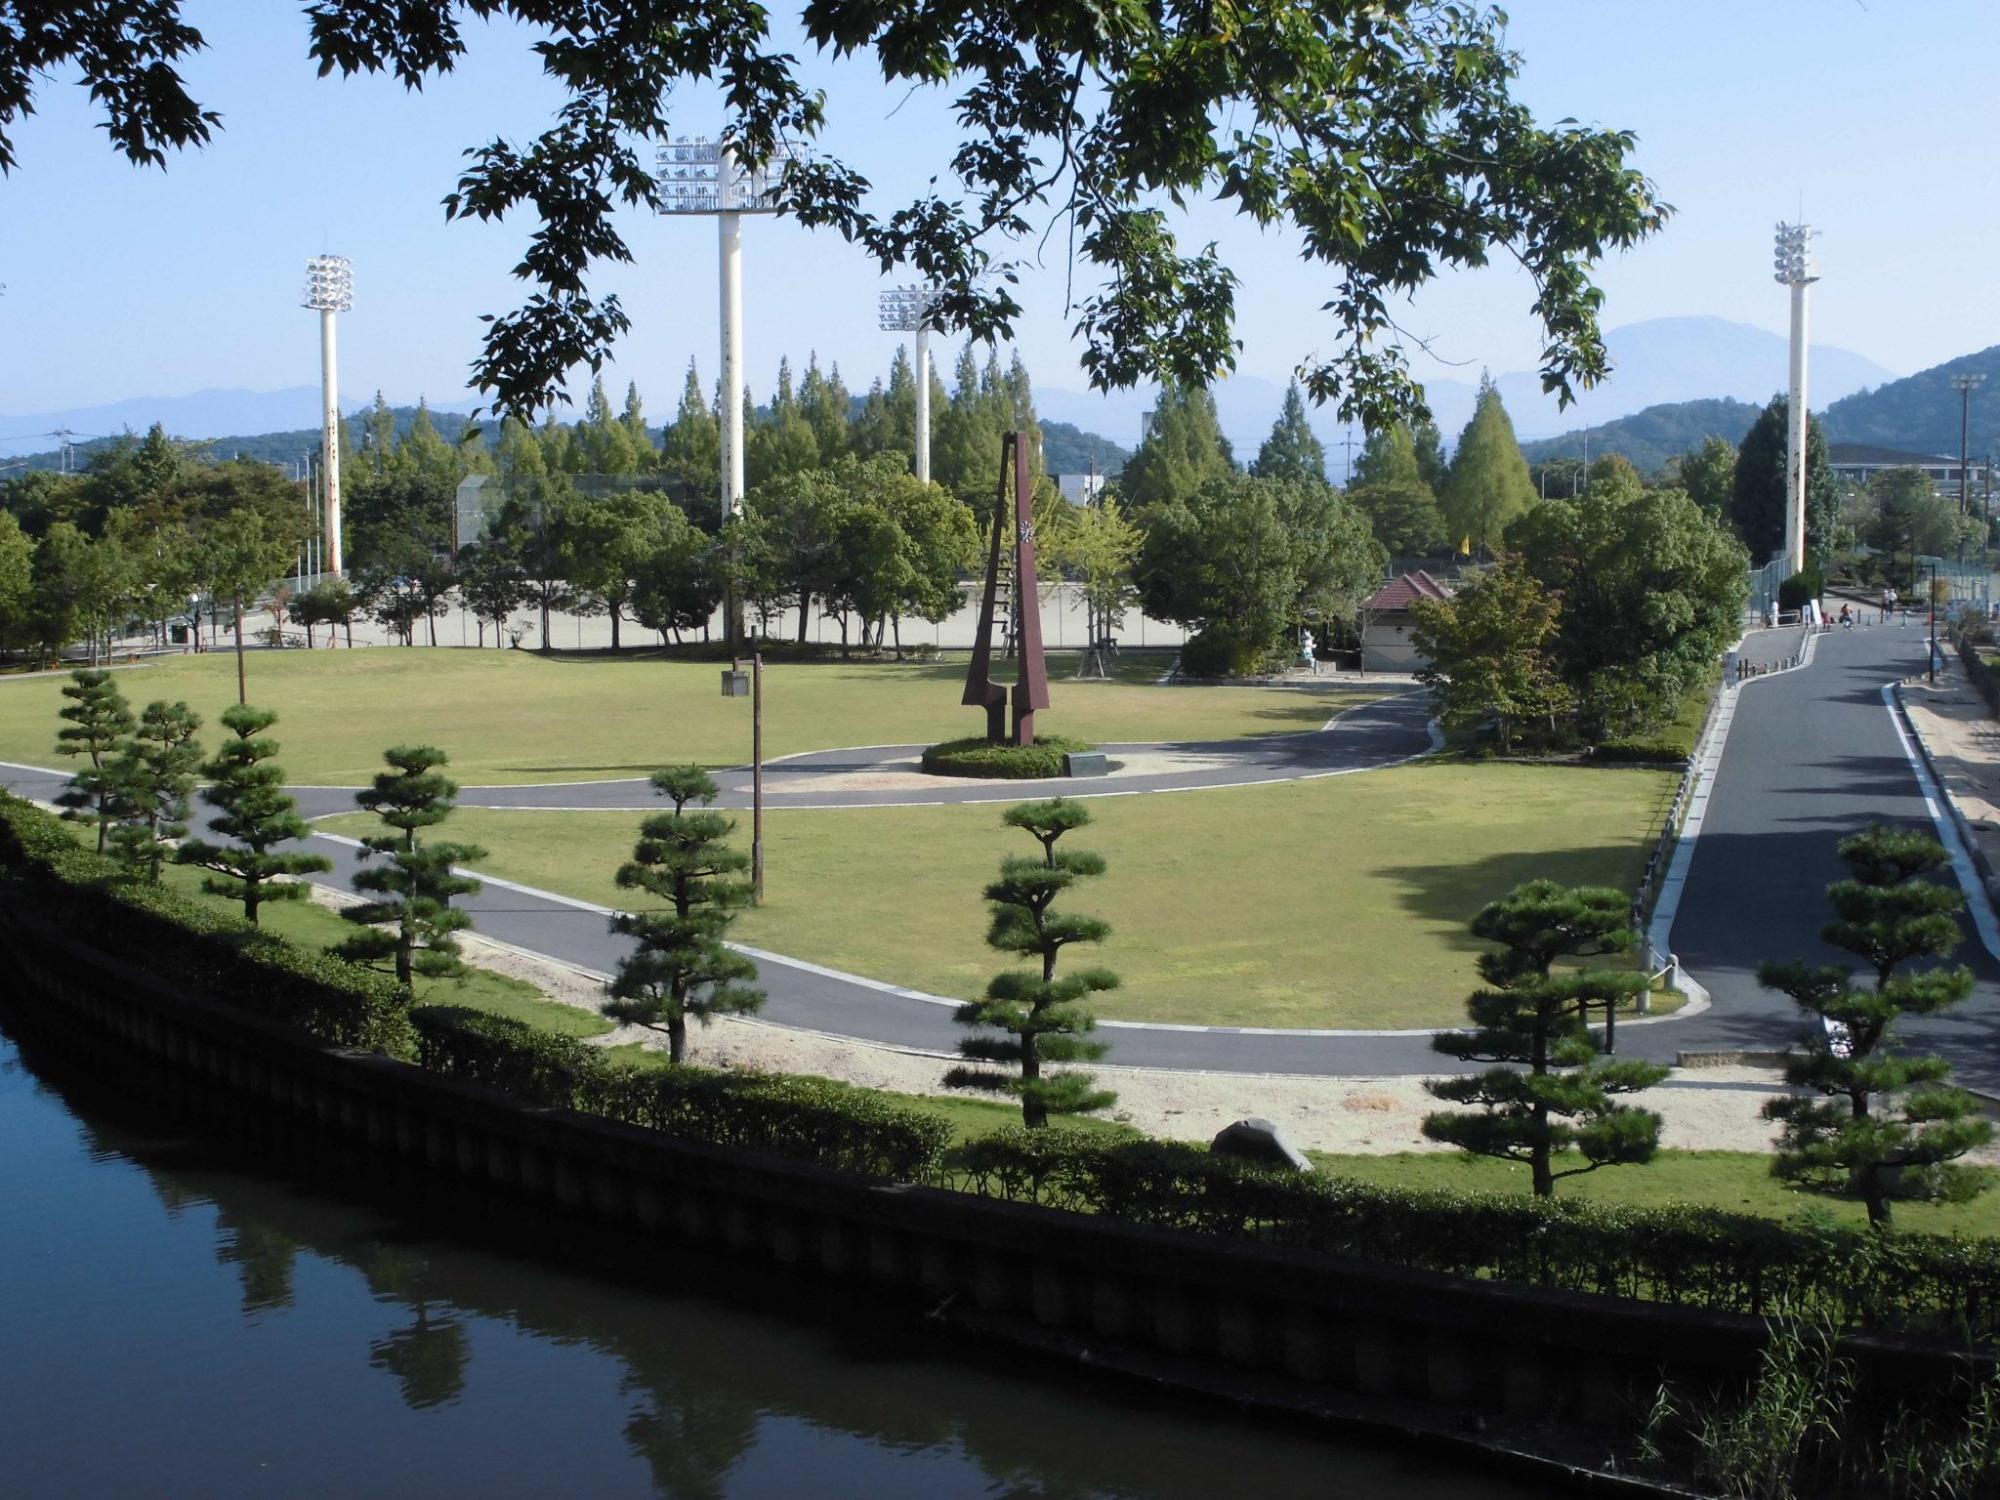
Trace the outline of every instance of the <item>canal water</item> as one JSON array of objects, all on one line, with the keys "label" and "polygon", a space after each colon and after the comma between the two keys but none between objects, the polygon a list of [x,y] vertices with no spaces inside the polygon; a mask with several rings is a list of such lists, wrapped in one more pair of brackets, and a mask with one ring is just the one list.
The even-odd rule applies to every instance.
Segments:
[{"label": "canal water", "polygon": [[1185,1401],[1150,1404],[1118,1387],[979,1362],[844,1309],[792,1305],[770,1312],[742,1292],[708,1293],[700,1259],[663,1261],[657,1286],[567,1272],[545,1259],[486,1252],[375,1209],[241,1166],[195,1136],[136,1128],[31,1064],[0,1032],[0,1492],[24,1497],[659,1496],[671,1500],[885,1500],[1311,1497],[1315,1500],[1522,1500],[1543,1490],[1387,1449],[1214,1415]]}]

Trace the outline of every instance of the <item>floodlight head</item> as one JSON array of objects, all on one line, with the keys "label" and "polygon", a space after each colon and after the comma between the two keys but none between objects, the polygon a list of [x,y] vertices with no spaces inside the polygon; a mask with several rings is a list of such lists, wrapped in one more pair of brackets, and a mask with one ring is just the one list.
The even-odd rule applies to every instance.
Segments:
[{"label": "floodlight head", "polygon": [[931,326],[930,314],[938,294],[933,286],[896,286],[882,289],[878,295],[879,326],[883,331],[914,332]]},{"label": "floodlight head", "polygon": [[1790,287],[1800,287],[1818,280],[1811,255],[1810,242],[1813,232],[1808,225],[1779,223],[1774,238],[1774,281]]},{"label": "floodlight head", "polygon": [[322,255],[309,259],[307,266],[307,281],[302,303],[305,307],[319,311],[346,312],[351,310],[353,289],[351,263],[345,256]]},{"label": "floodlight head", "polygon": [[670,215],[704,215],[725,212],[766,213],[778,211],[778,190],[794,162],[803,160],[803,153],[781,142],[767,162],[748,168],[737,159],[726,139],[682,136],[660,147],[656,156],[656,181],[661,200],[661,212]]}]

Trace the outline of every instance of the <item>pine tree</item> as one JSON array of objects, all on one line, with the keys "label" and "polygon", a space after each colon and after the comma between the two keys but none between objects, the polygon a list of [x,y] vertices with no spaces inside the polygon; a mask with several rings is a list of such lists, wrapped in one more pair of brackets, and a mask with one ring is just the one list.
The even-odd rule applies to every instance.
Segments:
[{"label": "pine tree", "polygon": [[122,865],[157,884],[169,844],[188,833],[189,803],[202,753],[193,740],[202,722],[183,702],[154,701],[146,706],[130,739],[125,742],[114,765],[117,787],[115,806],[117,822],[109,838]]},{"label": "pine tree", "polygon": [[660,452],[654,447],[644,413],[643,402],[635,381],[629,381],[622,412],[619,421],[624,430],[635,458],[637,471],[643,472],[654,469]]},{"label": "pine tree", "polygon": [[386,961],[400,983],[408,987],[417,973],[430,978],[461,977],[466,971],[456,934],[472,926],[470,915],[449,905],[453,896],[480,891],[481,881],[458,873],[453,866],[482,859],[487,851],[474,845],[420,840],[419,831],[439,824],[452,812],[458,786],[438,769],[448,763],[445,753],[431,746],[397,746],[383,753],[390,770],[375,773],[371,786],[356,794],[357,804],[376,815],[395,832],[363,838],[361,859],[384,856],[381,866],[366,865],[354,875],[356,889],[376,893],[381,898],[343,908],[341,915],[362,928],[341,943],[337,951],[348,960],[381,968]]},{"label": "pine tree", "polygon": [[1427,485],[1418,456],[1415,438],[1408,424],[1397,422],[1368,432],[1360,454],[1354,465],[1351,481],[1352,486],[1403,483]]},{"label": "pine tree", "polygon": [[1088,809],[1067,798],[1010,807],[1002,816],[1006,825],[1027,830],[1043,847],[1043,858],[1011,856],[1002,859],[999,877],[982,892],[990,905],[989,946],[1039,963],[1038,969],[1014,969],[991,979],[984,999],[959,1006],[955,1018],[962,1025],[981,1029],[960,1041],[960,1054],[975,1063],[1017,1066],[1018,1074],[992,1066],[953,1068],[945,1078],[947,1086],[1011,1093],[1020,1098],[1026,1127],[1044,1128],[1050,1116],[1098,1111],[1115,1103],[1116,1094],[1094,1088],[1094,1075],[1069,1069],[1045,1075],[1043,1065],[1095,1060],[1106,1054],[1108,1045],[1091,1037],[1097,1021],[1084,1004],[1088,996],[1117,987],[1117,976],[1099,967],[1057,976],[1058,956],[1071,944],[1103,942],[1111,928],[1100,918],[1052,911],[1055,900],[1082,879],[1103,874],[1106,862],[1096,853],[1055,847],[1065,834],[1092,821]]},{"label": "pine tree", "polygon": [[544,477],[548,472],[545,454],[533,431],[517,417],[511,415],[503,419],[496,448],[497,469],[504,483],[511,484],[518,479]]},{"label": "pine tree", "polygon": [[[1646,976],[1628,970],[1586,969],[1550,974],[1557,960],[1626,953],[1634,944],[1627,895],[1609,888],[1569,887],[1542,879],[1524,884],[1482,910],[1470,925],[1474,936],[1502,945],[1479,955],[1478,970],[1491,987],[1469,996],[1466,1007],[1476,1029],[1433,1036],[1434,1050],[1460,1060],[1498,1064],[1479,1073],[1426,1081],[1425,1088],[1437,1099],[1480,1107],[1481,1113],[1437,1112],[1424,1118],[1424,1135],[1474,1154],[1529,1164],[1535,1196],[1552,1197],[1556,1181],[1607,1166],[1648,1162],[1657,1151],[1662,1120],[1657,1113],[1612,1102],[1615,1096],[1652,1087],[1668,1074],[1665,1067],[1631,1060],[1603,1061],[1588,1021],[1593,1007],[1611,1008],[1646,987]],[[1556,1169],[1574,1151],[1584,1163]]]},{"label": "pine tree", "polygon": [[1249,470],[1255,477],[1326,483],[1326,455],[1323,445],[1310,426],[1298,384],[1294,380],[1287,387],[1279,416]]},{"label": "pine tree", "polygon": [[[1774,396],[1739,444],[1730,508],[1730,520],[1755,561],[1771,557],[1783,549],[1788,483],[1788,396],[1781,394]],[[1825,434],[1819,419],[1809,413],[1806,450],[1806,552],[1809,560],[1824,559],[1831,547],[1838,520],[1839,499],[1837,483],[1832,473]]]},{"label": "pine tree", "polygon": [[1490,379],[1483,376],[1474,414],[1460,438],[1440,500],[1450,542],[1490,555],[1500,547],[1508,524],[1527,511],[1536,500],[1536,492],[1500,396]]},{"label": "pine tree", "polygon": [[763,1006],[765,993],[746,984],[757,976],[754,963],[726,947],[725,936],[736,911],[750,900],[750,883],[738,877],[749,867],[749,857],[725,844],[734,822],[708,809],[718,793],[712,777],[699,766],[687,765],[657,771],[651,779],[655,791],[674,802],[672,811],[644,819],[632,859],[620,868],[615,879],[621,888],[644,890],[668,903],[667,910],[615,913],[610,930],[635,940],[636,949],[621,959],[601,1010],[612,1019],[666,1032],[671,1062],[684,1061],[689,1018],[706,1025],[717,1015],[752,1014]]},{"label": "pine tree", "polygon": [[71,681],[60,690],[63,697],[72,701],[58,713],[68,726],[58,732],[56,750],[59,755],[88,757],[89,766],[78,771],[55,800],[70,820],[96,824],[98,853],[106,852],[109,817],[118,786],[113,761],[122,740],[132,731],[134,722],[128,705],[107,670],[79,669],[71,672]]},{"label": "pine tree", "polygon": [[1229,443],[1222,434],[1212,397],[1207,390],[1163,383],[1147,435],[1126,465],[1119,485],[1126,501],[1134,510],[1188,499],[1206,483],[1233,476],[1236,471]]},{"label": "pine tree", "polygon": [[1445,524],[1434,491],[1426,479],[1415,435],[1410,427],[1398,422],[1370,433],[1354,471],[1347,496],[1368,518],[1375,537],[1392,557],[1420,556],[1431,552],[1447,542]]},{"label": "pine tree", "polygon": [[388,470],[397,445],[397,423],[394,413],[378,388],[372,405],[364,419],[361,447],[361,460],[371,478],[381,478]]},{"label": "pine tree", "polygon": [[815,353],[810,359],[799,390],[799,410],[814,434],[818,459],[823,464],[829,464],[848,451],[850,394],[841,379],[837,363],[829,373],[822,373]]},{"label": "pine tree", "polygon": [[262,903],[303,898],[306,888],[292,877],[331,869],[331,861],[322,856],[298,852],[276,852],[277,845],[305,838],[310,830],[297,814],[295,801],[285,793],[283,772],[273,759],[280,746],[262,734],[277,721],[276,713],[239,704],[225,710],[220,721],[232,734],[198,770],[209,784],[201,788],[200,799],[219,811],[207,828],[234,841],[223,846],[192,838],[176,848],[175,863],[198,866],[216,873],[203,879],[203,890],[242,902],[246,919],[256,925]]},{"label": "pine tree", "polygon": [[1902,1052],[1895,1028],[1901,1017],[1936,1015],[1971,996],[1976,978],[1965,966],[1896,972],[1914,960],[1947,958],[1959,945],[1963,894],[1927,878],[1949,861],[1943,845],[1920,831],[1876,826],[1838,845],[1852,876],[1827,888],[1837,919],[1822,932],[1823,940],[1860,958],[1873,973],[1873,985],[1857,985],[1849,965],[1808,966],[1803,960],[1761,965],[1759,984],[1789,994],[1813,1020],[1803,1054],[1794,1054],[1786,1067],[1787,1083],[1811,1094],[1770,1100],[1763,1113],[1783,1126],[1773,1174],[1814,1192],[1862,1198],[1874,1227],[1891,1226],[1894,1198],[1963,1201],[1990,1185],[1987,1174],[1957,1161],[1994,1134],[1975,1097],[1949,1084],[1951,1067],[1942,1057]]},{"label": "pine tree", "polygon": [[714,407],[702,387],[695,362],[691,358],[674,422],[665,435],[662,453],[664,459],[682,465],[688,473],[715,474],[720,462],[720,428]]}]

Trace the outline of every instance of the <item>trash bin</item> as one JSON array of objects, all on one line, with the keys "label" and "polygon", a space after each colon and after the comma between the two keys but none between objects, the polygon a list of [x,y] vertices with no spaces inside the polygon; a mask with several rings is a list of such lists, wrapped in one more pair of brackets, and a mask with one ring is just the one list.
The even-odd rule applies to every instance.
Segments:
[{"label": "trash bin", "polygon": [[735,668],[728,668],[721,671],[721,696],[735,698],[751,696],[750,673],[746,670]]},{"label": "trash bin", "polygon": [[173,644],[184,645],[188,642],[189,630],[185,624],[176,624],[171,626],[170,637]]}]

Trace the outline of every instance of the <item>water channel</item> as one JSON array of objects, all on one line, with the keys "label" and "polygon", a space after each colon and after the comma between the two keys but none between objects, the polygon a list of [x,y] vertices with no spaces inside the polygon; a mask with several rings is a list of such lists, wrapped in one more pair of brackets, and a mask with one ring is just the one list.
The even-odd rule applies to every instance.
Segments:
[{"label": "water channel", "polygon": [[764,1310],[741,1292],[705,1293],[702,1260],[672,1261],[650,1289],[448,1239],[388,1212],[247,1168],[195,1136],[136,1127],[30,1060],[0,1031],[0,1491],[19,1496],[658,1496],[673,1500],[1007,1497],[1011,1500],[1339,1497],[1343,1500],[1525,1500],[1543,1489],[1387,1448],[1215,1415],[1184,1401],[1149,1403],[1119,1387],[979,1361],[848,1308]]}]

